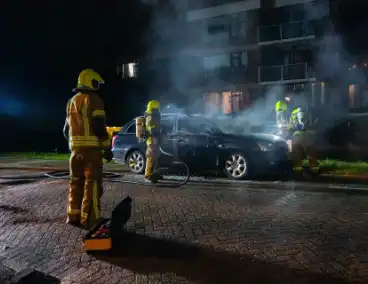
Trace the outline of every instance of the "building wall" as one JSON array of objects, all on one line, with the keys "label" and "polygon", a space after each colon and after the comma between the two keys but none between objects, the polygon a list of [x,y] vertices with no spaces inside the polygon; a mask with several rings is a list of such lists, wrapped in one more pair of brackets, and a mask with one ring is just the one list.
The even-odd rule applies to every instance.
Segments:
[{"label": "building wall", "polygon": [[[187,20],[187,33],[191,35],[188,44],[180,52],[180,60],[193,67],[190,72],[181,68],[183,77],[188,77],[185,85],[198,90],[192,93],[204,94],[204,103],[217,104],[223,112],[233,111],[247,106],[253,98],[265,88],[271,87],[276,84],[305,84],[309,93],[313,92],[310,84],[317,84],[313,67],[314,60],[313,56],[316,40],[314,28],[319,20],[306,13],[302,5],[313,2],[306,0],[275,0],[271,1],[259,0],[236,1],[230,0],[210,0],[206,1],[188,1],[188,12],[183,19]],[[152,78],[159,78],[163,88],[168,79],[173,76],[164,68],[155,71],[162,74],[152,76]],[[242,92],[241,98],[231,96],[236,91]],[[314,91],[314,97],[319,92]],[[231,93],[223,95],[227,91]]]},{"label": "building wall", "polygon": [[188,11],[187,18],[188,22],[218,17],[220,16],[229,15],[241,12],[246,11],[256,10],[261,8],[261,0],[248,0],[246,1],[240,1],[233,3],[228,3],[224,2],[223,4],[205,8]]}]

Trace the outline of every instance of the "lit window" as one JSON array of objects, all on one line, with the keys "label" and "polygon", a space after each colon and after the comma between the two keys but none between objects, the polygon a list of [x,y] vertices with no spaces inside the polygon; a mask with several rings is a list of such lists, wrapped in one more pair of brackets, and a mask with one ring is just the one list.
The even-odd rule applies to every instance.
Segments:
[{"label": "lit window", "polygon": [[125,63],[127,64],[122,64],[121,73],[123,78],[136,78],[137,76],[137,63]]},{"label": "lit window", "polygon": [[348,93],[349,97],[349,104],[350,108],[354,108],[355,104],[356,88],[356,86],[354,85],[349,85]]}]

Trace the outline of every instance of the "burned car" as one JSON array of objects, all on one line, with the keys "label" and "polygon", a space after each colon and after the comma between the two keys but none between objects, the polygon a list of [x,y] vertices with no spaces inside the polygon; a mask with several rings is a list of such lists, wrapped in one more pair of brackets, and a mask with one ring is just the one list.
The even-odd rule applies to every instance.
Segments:
[{"label": "burned car", "polygon": [[[163,130],[162,149],[166,152],[171,153],[178,159],[165,155],[160,155],[160,165],[164,168],[173,168],[178,164],[178,160],[184,161],[189,167],[192,173],[221,172],[231,179],[239,180],[273,172],[283,173],[289,171],[291,167],[288,157],[288,147],[286,142],[275,135],[263,134],[226,134],[219,129],[214,122],[202,116],[197,115],[173,114],[162,114],[161,126]],[[126,164],[133,173],[142,174],[145,168],[145,156],[146,144],[137,142],[135,120],[131,120],[123,126],[118,134],[113,137],[113,147],[114,159],[117,163]]]}]

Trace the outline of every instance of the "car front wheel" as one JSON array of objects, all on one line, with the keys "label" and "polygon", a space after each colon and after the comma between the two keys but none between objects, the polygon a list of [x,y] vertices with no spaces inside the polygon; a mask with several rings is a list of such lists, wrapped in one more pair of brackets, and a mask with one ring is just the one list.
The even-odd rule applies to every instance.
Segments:
[{"label": "car front wheel", "polygon": [[249,167],[248,169],[249,164],[247,159],[244,154],[240,153],[233,153],[228,156],[228,157],[225,162],[224,169],[225,174],[231,179],[235,180],[239,180],[244,179],[249,176]]},{"label": "car front wheel", "polygon": [[126,163],[131,171],[137,174],[142,174],[145,170],[145,158],[142,152],[138,150],[134,150],[128,154],[126,161]]}]

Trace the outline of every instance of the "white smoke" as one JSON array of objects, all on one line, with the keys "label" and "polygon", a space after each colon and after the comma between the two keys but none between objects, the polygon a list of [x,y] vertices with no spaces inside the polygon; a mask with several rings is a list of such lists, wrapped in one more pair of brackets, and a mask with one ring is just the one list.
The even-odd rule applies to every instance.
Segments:
[{"label": "white smoke", "polygon": [[[213,76],[205,76],[203,66],[203,57],[186,56],[191,50],[190,45],[196,46],[199,50],[206,45],[201,40],[208,36],[208,30],[195,27],[186,21],[188,1],[174,0],[164,2],[157,0],[141,0],[142,2],[151,6],[153,10],[153,14],[150,31],[156,34],[155,39],[147,43],[151,53],[155,57],[171,57],[164,76],[160,70],[161,66],[155,66],[156,78],[152,78],[153,83],[158,77],[172,87],[165,91],[174,103],[184,96],[188,99],[194,112],[203,112],[203,94],[194,87],[196,83],[206,82],[214,90],[225,83]],[[327,124],[332,124],[336,118],[346,115],[347,77],[346,71],[351,64],[341,36],[336,30],[331,20],[327,20],[328,24],[325,23],[315,30],[318,34],[316,42],[319,47],[315,48],[314,61],[316,76],[327,82],[325,86],[325,103],[322,107],[323,111],[316,114],[326,117]],[[253,101],[251,107],[244,110],[235,118],[231,120],[231,124],[240,127],[246,125],[250,127],[244,127],[244,131],[248,131],[253,126],[259,126],[271,124],[275,121],[274,107],[277,100],[285,96],[290,90],[286,90],[284,85],[273,86],[264,89],[263,94]],[[316,21],[327,19],[330,12],[328,1],[305,3],[304,8],[305,20]],[[298,92],[298,95],[293,96],[294,104],[306,105],[311,103],[310,94]],[[222,45],[216,42],[216,49],[225,51],[226,43]],[[236,90],[232,84],[227,83],[226,90]],[[321,98],[318,93],[314,103],[321,104]],[[320,85],[316,84],[318,89]]]},{"label": "white smoke", "polygon": [[[205,82],[208,87],[220,86],[224,82],[211,74],[206,74],[204,70],[204,62],[203,57],[193,54],[192,45],[198,50],[205,46],[203,39],[208,36],[208,31],[204,28],[187,22],[188,1],[178,0],[177,1],[141,0],[143,3],[151,6],[153,11],[152,15],[151,26],[147,32],[151,34],[150,39],[147,44],[151,57],[162,59],[170,58],[165,66],[158,64],[152,66],[155,75],[152,79],[152,85],[159,81],[163,82],[171,88],[165,90],[165,94],[159,93],[162,90],[154,90],[152,96],[158,98],[165,96],[171,98],[173,103],[182,104],[183,101],[190,106],[190,112],[203,112],[203,93],[195,87]],[[217,44],[217,49],[220,53],[227,45],[222,46]],[[232,84],[227,84],[232,88]]]}]

